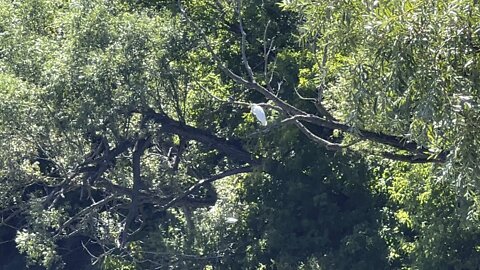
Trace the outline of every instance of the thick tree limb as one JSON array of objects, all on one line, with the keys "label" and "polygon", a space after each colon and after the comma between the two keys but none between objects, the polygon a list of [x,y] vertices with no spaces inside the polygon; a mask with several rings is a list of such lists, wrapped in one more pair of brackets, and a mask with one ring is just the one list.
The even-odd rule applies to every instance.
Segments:
[{"label": "thick tree limb", "polygon": [[250,153],[244,150],[241,143],[231,140],[226,140],[216,136],[206,131],[187,125],[175,120],[171,119],[167,115],[154,112],[152,109],[143,113],[147,121],[150,120],[162,125],[162,129],[166,132],[176,134],[202,143],[213,148],[235,160],[251,164],[259,164],[259,160],[253,159]]},{"label": "thick tree limb", "polygon": [[441,163],[445,162],[446,157],[446,153],[441,154],[437,157],[432,157],[424,155],[402,155],[385,152],[381,154],[386,158],[393,160],[401,161],[411,163]]},{"label": "thick tree limb", "polygon": [[321,118],[315,115],[310,114],[306,115],[297,115],[283,120],[282,122],[286,123],[296,121],[303,121],[311,123],[320,126],[332,129],[337,129],[347,133],[353,134],[357,137],[379,143],[386,145],[391,146],[400,150],[405,150],[409,152],[416,153],[427,153],[434,154],[424,147],[420,146],[415,142],[407,141],[407,139],[399,136],[390,135],[379,132],[374,132],[362,129],[356,129],[346,124],[341,123],[336,121],[329,121]]},{"label": "thick tree limb", "polygon": [[134,146],[135,141],[131,140],[125,140],[120,142],[117,146],[105,152],[108,153],[88,162],[81,164],[79,170],[80,173],[84,173],[88,172],[95,174],[90,177],[100,177],[102,173],[106,171],[114,162],[115,159],[120,155],[125,152],[130,148]]},{"label": "thick tree limb", "polygon": [[140,190],[146,188],[141,177],[141,158],[146,149],[150,143],[150,138],[141,138],[137,140],[134,149],[132,159],[133,181],[133,187],[130,206],[129,205],[129,210],[124,222],[120,242],[123,247],[127,240],[128,235],[128,231],[138,212],[138,209],[140,205]]}]

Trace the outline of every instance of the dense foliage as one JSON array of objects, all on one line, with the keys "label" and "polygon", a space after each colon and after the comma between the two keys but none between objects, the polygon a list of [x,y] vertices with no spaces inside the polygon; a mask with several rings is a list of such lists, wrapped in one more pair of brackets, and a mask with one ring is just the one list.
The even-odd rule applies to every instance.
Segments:
[{"label": "dense foliage", "polygon": [[[2,269],[42,268],[55,269],[478,269],[480,263],[479,138],[480,109],[480,8],[477,1],[417,0],[404,1],[222,0],[157,1],[101,0],[0,0],[0,264]],[[249,110],[254,103],[265,110],[268,125],[262,126]]]}]

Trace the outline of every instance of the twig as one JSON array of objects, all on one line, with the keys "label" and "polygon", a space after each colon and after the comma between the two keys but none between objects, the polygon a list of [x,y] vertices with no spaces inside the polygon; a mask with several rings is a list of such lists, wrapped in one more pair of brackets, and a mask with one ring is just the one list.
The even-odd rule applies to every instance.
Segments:
[{"label": "twig", "polygon": [[[272,38],[269,45],[267,50],[267,34],[268,28],[271,22],[269,19],[265,27],[263,38],[263,44],[264,50],[263,54],[264,58],[264,76],[267,88],[269,91],[273,92],[273,88],[271,87],[271,83],[273,79],[274,72],[272,71],[269,77],[268,72],[268,61],[271,51],[272,53],[275,37]],[[276,62],[276,58],[274,61],[274,68],[275,70]]]},{"label": "twig", "polygon": [[14,238],[10,240],[0,241],[0,245],[12,242],[15,242],[15,238]]},{"label": "twig", "polygon": [[241,33],[241,47],[242,61],[246,70],[251,81],[251,82],[255,83],[255,78],[251,67],[248,61],[246,54],[246,34],[243,27],[241,7],[241,0],[237,0],[237,9],[238,15],[239,29]]},{"label": "twig", "polygon": [[85,245],[82,240],[81,243],[81,244],[84,249],[91,257],[96,259],[97,261],[98,259],[98,257],[94,256]]},{"label": "twig", "polygon": [[[243,106],[248,107],[252,106],[252,103],[245,102],[233,100],[226,100],[219,98],[221,97],[216,96],[198,82],[195,82],[197,86],[198,86],[205,92],[214,99],[218,101],[224,103],[228,103]],[[256,103],[257,105],[275,110],[279,112],[282,112],[282,109],[280,107],[267,103]]]}]

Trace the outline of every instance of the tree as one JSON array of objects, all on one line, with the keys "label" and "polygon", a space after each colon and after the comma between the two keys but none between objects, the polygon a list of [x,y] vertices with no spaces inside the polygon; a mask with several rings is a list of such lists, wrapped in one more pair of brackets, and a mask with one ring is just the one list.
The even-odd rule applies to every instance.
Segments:
[{"label": "tree", "polygon": [[[478,7],[466,1],[381,2],[349,1],[167,1],[91,1],[33,0],[0,2],[0,142],[2,231],[16,234],[16,246],[30,261],[53,269],[72,265],[64,250],[77,246],[93,259],[94,267],[136,269],[162,268],[175,269],[244,269],[271,268],[284,269],[426,267],[474,268],[478,258],[478,222],[476,178],[476,123],[478,112],[476,35]],[[267,110],[268,126],[258,125],[248,110],[253,103]],[[437,184],[438,178],[450,182],[462,179],[459,191],[447,184]],[[435,250],[447,242],[445,256],[435,256]],[[457,240],[448,235],[453,232],[463,235]]]},{"label": "tree", "polygon": [[156,16],[149,16],[146,10],[135,11],[135,6],[120,2],[105,3],[101,2],[27,1],[20,3],[4,1],[2,5],[2,42],[1,106],[2,176],[6,187],[2,189],[2,214],[6,224],[17,228],[16,241],[20,251],[27,253],[32,261],[50,267],[59,267],[62,263],[55,247],[64,239],[87,235],[84,245],[98,260],[115,265],[107,255],[125,254],[138,233],[155,225],[169,207],[185,207],[193,209],[214,204],[216,196],[209,182],[233,174],[248,172],[256,162],[233,137],[227,140],[214,134],[187,124],[190,105],[188,83],[190,79],[185,71],[184,58],[180,49],[194,42],[187,35],[177,36],[178,21],[167,8],[160,10]]}]

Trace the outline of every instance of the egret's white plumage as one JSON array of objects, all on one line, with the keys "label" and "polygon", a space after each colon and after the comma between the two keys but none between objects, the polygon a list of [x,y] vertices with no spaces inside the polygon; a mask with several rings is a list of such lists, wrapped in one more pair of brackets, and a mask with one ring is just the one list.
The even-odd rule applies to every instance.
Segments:
[{"label": "egret's white plumage", "polygon": [[261,125],[266,126],[267,124],[266,116],[264,111],[262,107],[256,104],[253,104],[251,107],[251,112],[257,119],[261,124]]},{"label": "egret's white plumage", "polygon": [[237,222],[238,220],[237,218],[233,217],[229,217],[227,218],[226,218],[225,222],[229,224],[233,224]]}]

